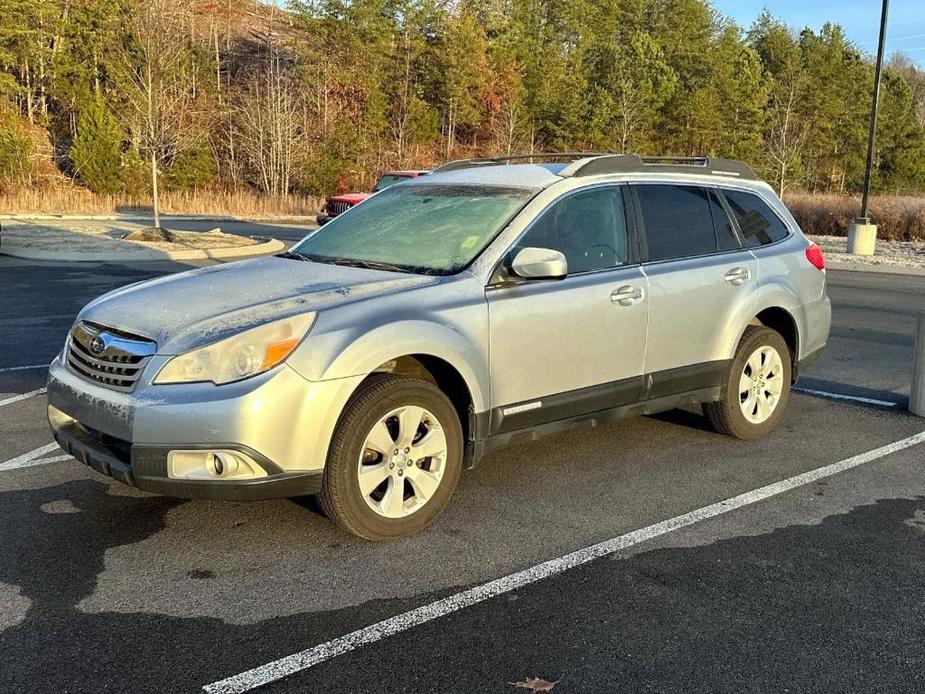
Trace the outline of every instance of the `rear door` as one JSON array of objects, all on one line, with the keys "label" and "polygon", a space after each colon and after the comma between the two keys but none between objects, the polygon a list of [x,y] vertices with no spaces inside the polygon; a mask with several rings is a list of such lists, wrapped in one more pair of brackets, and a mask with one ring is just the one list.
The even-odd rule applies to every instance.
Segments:
[{"label": "rear door", "polygon": [[507,264],[521,248],[536,247],[562,251],[568,263],[568,277],[558,280],[499,282],[487,287],[490,322],[490,359],[492,402],[492,433],[508,432],[634,402],[641,392],[648,307],[646,280],[638,264],[626,218],[625,186],[609,185],[569,193],[551,205],[509,250]]},{"label": "rear door", "polygon": [[645,366],[647,397],[655,398],[720,385],[726,360],[731,358],[738,332],[752,316],[757,300],[758,261],[742,243],[715,190],[703,186],[653,183],[632,185],[642,236],[644,257],[643,268],[649,283],[649,320]]}]

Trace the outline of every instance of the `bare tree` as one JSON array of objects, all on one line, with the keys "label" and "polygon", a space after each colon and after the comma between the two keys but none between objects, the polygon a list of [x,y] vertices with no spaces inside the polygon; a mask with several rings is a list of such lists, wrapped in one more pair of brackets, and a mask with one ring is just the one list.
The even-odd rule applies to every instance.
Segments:
[{"label": "bare tree", "polygon": [[676,76],[672,68],[666,63],[661,49],[647,33],[634,33],[621,41],[609,52],[606,91],[601,96],[602,112],[610,115],[610,139],[619,152],[624,153],[640,145],[640,133],[650,129],[658,110],[670,97],[676,87]]},{"label": "bare tree", "polygon": [[412,63],[416,55],[411,41],[410,28],[406,20],[401,35],[397,48],[401,55],[397,78],[398,85],[397,94],[392,104],[389,122],[396,148],[396,154],[398,165],[403,166],[406,155],[408,140],[413,118],[412,105],[413,91]]},{"label": "bare tree", "polygon": [[615,97],[614,140],[618,145],[618,152],[626,153],[631,142],[635,141],[635,136],[644,121],[647,102],[646,96],[628,75],[621,72],[617,80],[618,87]]},{"label": "bare tree", "polygon": [[902,75],[910,86],[917,119],[921,127],[925,128],[925,72],[905,54],[897,52],[892,55],[889,66]]},{"label": "bare tree", "polygon": [[303,120],[296,96],[297,91],[286,69],[284,61],[277,51],[271,50],[261,70],[248,78],[246,88],[237,100],[236,107],[237,134],[240,148],[255,181],[266,193],[273,195],[285,195],[289,192],[298,143],[300,138],[300,124]]},{"label": "bare tree", "polygon": [[801,123],[797,109],[806,80],[799,72],[792,72],[772,90],[768,106],[767,123],[764,140],[764,148],[768,157],[774,166],[774,178],[778,193],[781,197],[792,182],[791,178],[793,170],[798,166],[809,132],[805,125]]},{"label": "bare tree", "polygon": [[146,0],[137,4],[128,18],[132,34],[132,38],[120,47],[116,62],[116,78],[130,107],[126,115],[129,127],[136,135],[136,142],[142,156],[149,162],[155,227],[160,228],[158,169],[161,162],[171,159],[200,140],[201,132],[194,108],[196,81],[192,78],[196,68],[191,58],[189,27],[191,12],[188,0]]},{"label": "bare tree", "polygon": [[499,150],[510,156],[521,142],[525,123],[525,108],[521,95],[517,93],[510,93],[503,96],[499,105],[500,107],[494,118],[494,128]]}]

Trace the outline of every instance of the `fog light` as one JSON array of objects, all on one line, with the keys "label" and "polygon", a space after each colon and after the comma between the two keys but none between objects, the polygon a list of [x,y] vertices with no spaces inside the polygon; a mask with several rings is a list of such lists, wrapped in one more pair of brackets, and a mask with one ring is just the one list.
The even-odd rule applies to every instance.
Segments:
[{"label": "fog light", "polygon": [[173,479],[206,480],[238,480],[262,478],[267,476],[266,471],[250,457],[238,451],[224,450],[173,450],[168,455],[168,476]]},{"label": "fog light", "polygon": [[[213,452],[207,463],[207,469],[210,475],[217,478],[227,477],[231,477],[237,474],[241,468],[242,462],[237,455],[224,452]],[[248,466],[245,461],[243,465]]]}]

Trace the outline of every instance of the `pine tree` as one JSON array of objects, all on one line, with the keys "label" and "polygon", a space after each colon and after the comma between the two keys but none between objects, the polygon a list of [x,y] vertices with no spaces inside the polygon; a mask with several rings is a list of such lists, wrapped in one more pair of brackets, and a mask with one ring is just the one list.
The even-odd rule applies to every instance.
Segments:
[{"label": "pine tree", "polygon": [[121,150],[122,146],[122,133],[118,123],[111,113],[101,97],[96,97],[80,111],[77,122],[77,133],[69,152],[69,157],[75,176],[94,193],[114,194],[121,188],[122,178]]}]

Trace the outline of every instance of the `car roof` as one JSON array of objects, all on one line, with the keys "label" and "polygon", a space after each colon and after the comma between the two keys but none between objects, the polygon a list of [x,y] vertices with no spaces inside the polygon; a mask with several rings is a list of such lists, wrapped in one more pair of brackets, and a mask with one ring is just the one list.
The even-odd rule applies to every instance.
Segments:
[{"label": "car roof", "polygon": [[483,165],[430,174],[419,181],[410,182],[408,185],[418,184],[422,185],[440,183],[486,185],[502,185],[535,188],[543,188],[562,179],[557,174],[566,165],[562,164],[503,164],[501,165]]},{"label": "car roof", "polygon": [[431,173],[425,177],[412,180],[402,185],[424,185],[446,183],[450,184],[489,185],[530,188],[539,190],[568,179],[594,184],[603,180],[633,182],[672,182],[680,184],[743,188],[751,190],[769,189],[768,184],[760,180],[711,175],[694,168],[690,170],[660,170],[654,167],[642,170],[607,173],[597,173],[587,176],[573,177],[570,171],[563,171],[574,164],[563,163],[519,164],[486,163]]}]

